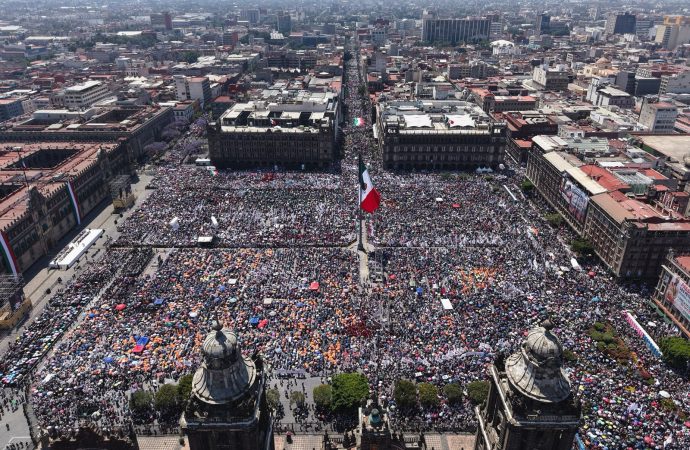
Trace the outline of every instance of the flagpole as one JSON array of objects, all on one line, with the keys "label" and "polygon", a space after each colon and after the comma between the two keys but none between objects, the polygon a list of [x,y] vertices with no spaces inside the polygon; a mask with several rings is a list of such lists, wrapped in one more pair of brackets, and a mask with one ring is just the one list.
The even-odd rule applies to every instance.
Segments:
[{"label": "flagpole", "polygon": [[362,223],[363,219],[362,212],[362,191],[360,179],[360,168],[362,164],[361,152],[359,155],[359,162],[357,170],[358,176],[358,195],[359,199],[358,208],[358,251],[365,251],[363,243]]}]

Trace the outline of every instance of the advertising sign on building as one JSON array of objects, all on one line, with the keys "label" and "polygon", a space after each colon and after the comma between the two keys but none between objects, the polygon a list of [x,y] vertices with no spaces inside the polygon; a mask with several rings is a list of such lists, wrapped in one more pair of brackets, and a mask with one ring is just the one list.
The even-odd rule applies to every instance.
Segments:
[{"label": "advertising sign on building", "polygon": [[690,287],[674,274],[667,286],[664,296],[665,300],[673,306],[682,316],[688,320],[690,320]]},{"label": "advertising sign on building", "polygon": [[561,183],[560,191],[568,206],[569,212],[575,217],[577,221],[582,223],[585,219],[589,198],[587,194],[579,188],[571,181],[564,178]]}]

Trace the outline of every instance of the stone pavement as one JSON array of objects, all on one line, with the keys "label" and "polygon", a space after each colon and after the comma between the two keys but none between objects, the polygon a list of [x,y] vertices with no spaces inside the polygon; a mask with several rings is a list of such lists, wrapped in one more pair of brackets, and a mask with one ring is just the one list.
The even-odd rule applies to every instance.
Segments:
[{"label": "stone pavement", "polygon": [[[31,441],[29,431],[29,426],[23,413],[23,409],[20,404],[20,408],[13,412],[7,408],[0,419],[0,450],[4,450],[8,444],[12,443],[17,444],[21,442],[30,443]],[[10,428],[8,432],[6,427],[9,423]],[[9,394],[11,391],[7,389],[4,391]]]},{"label": "stone pavement", "polygon": [[293,444],[288,444],[285,435],[275,435],[274,438],[275,450],[321,450],[323,442],[323,435],[296,435],[292,437]]},{"label": "stone pavement", "polygon": [[181,450],[189,447],[185,446],[181,446],[179,442],[179,436],[137,436],[137,441],[140,450]]}]

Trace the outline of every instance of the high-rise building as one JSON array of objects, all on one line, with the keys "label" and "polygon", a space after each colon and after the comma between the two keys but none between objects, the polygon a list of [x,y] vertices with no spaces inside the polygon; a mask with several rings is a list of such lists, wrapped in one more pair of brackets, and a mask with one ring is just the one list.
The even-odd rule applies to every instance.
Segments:
[{"label": "high-rise building", "polygon": [[286,35],[290,33],[292,30],[291,15],[284,13],[280,13],[277,18],[277,31]]},{"label": "high-rise building", "polygon": [[678,114],[678,108],[672,104],[664,102],[655,103],[644,101],[640,111],[639,122],[643,125],[647,127],[648,131],[658,133],[672,133],[674,129],[674,125]]},{"label": "high-rise building", "polygon": [[462,42],[475,42],[489,39],[491,30],[491,20],[486,18],[445,19],[429,18],[424,18],[422,26],[422,41],[430,43],[445,43],[456,44]]},{"label": "high-rise building", "polygon": [[69,87],[64,90],[64,103],[67,108],[77,110],[85,108],[105,98],[111,94],[110,90],[101,81],[88,81],[82,84]]},{"label": "high-rise building", "polygon": [[183,75],[173,75],[175,82],[177,100],[198,100],[202,108],[212,97],[210,82],[207,77],[187,77]]},{"label": "high-rise building", "polygon": [[636,16],[627,12],[623,13],[613,13],[609,15],[606,22],[605,33],[606,35],[621,34],[635,34],[636,30]]},{"label": "high-rise building", "polygon": [[550,30],[550,21],[551,17],[546,14],[540,14],[536,16],[535,26],[535,30],[534,34],[538,36],[542,34],[548,34]]},{"label": "high-rise building", "polygon": [[680,45],[690,42],[690,17],[686,16],[665,16],[663,24],[658,26],[655,42],[661,44],[665,49],[673,50]]},{"label": "high-rise building", "polygon": [[203,363],[193,376],[191,397],[180,421],[181,430],[189,437],[189,450],[274,450],[273,422],[266,400],[266,372],[263,359],[259,356],[249,357],[243,356],[236,335],[218,322],[214,322],[212,330],[202,343]]},{"label": "high-rise building", "polygon": [[160,13],[151,14],[150,17],[151,23],[153,30],[159,31],[164,30],[172,30],[172,15],[168,12],[164,12]]},{"label": "high-rise building", "polygon": [[569,380],[562,365],[563,347],[559,338],[552,332],[553,324],[549,319],[529,332],[519,351],[504,359],[499,356],[489,369],[491,385],[487,400],[483,406],[475,409],[479,424],[475,446],[475,450],[532,450],[536,449],[567,450],[572,449],[581,418],[581,406],[574,394]]}]

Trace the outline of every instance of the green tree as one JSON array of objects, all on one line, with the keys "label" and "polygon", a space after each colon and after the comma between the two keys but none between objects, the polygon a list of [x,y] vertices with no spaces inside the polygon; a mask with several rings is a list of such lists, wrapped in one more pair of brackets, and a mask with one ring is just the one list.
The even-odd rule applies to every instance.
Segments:
[{"label": "green tree", "polygon": [[587,239],[583,238],[576,238],[571,241],[571,249],[579,255],[586,255],[590,254],[594,252],[593,246],[591,244]]},{"label": "green tree", "polygon": [[482,403],[487,397],[489,391],[490,383],[486,381],[475,381],[467,384],[466,388],[468,397],[473,403],[478,404]]},{"label": "green tree", "polygon": [[522,192],[528,193],[533,191],[535,187],[533,183],[530,180],[526,179],[521,183],[520,188],[524,191]]},{"label": "green tree", "polygon": [[434,385],[430,383],[420,383],[418,386],[419,396],[419,400],[422,405],[426,407],[431,407],[438,406],[439,402],[438,392],[438,388]]},{"label": "green tree", "polygon": [[563,218],[560,214],[556,213],[549,213],[551,214],[546,214],[545,217],[547,221],[551,226],[555,227],[559,227],[563,222]]},{"label": "green tree", "polygon": [[178,399],[177,386],[172,384],[164,384],[159,388],[154,397],[154,405],[156,410],[164,414],[172,413],[176,410],[179,404]]},{"label": "green tree", "polygon": [[401,379],[396,381],[394,388],[394,397],[395,401],[399,407],[404,408],[410,408],[416,406],[417,402],[417,394],[416,387],[414,383],[408,380]]},{"label": "green tree", "polygon": [[268,405],[271,410],[276,411],[280,404],[280,394],[278,390],[274,388],[266,390],[266,400]]},{"label": "green tree", "polygon": [[313,397],[315,405],[318,407],[326,409],[330,409],[332,405],[332,398],[333,394],[332,387],[326,384],[322,384],[313,388]]},{"label": "green tree", "polygon": [[177,386],[177,390],[178,404],[185,406],[191,395],[193,376],[192,374],[188,374],[181,377],[178,382]]},{"label": "green tree", "polygon": [[298,407],[300,407],[304,406],[305,402],[305,396],[302,392],[296,391],[292,391],[290,394],[290,405],[294,404]]},{"label": "green tree", "polygon": [[369,387],[367,378],[362,374],[354,372],[348,373],[338,374],[332,377],[332,408],[335,410],[351,410],[357,407],[369,394]]},{"label": "green tree", "polygon": [[662,338],[659,342],[659,346],[663,354],[664,361],[672,367],[682,369],[687,367],[687,364],[690,359],[690,342],[681,337],[674,336]]},{"label": "green tree", "polygon": [[443,391],[449,403],[449,404],[453,405],[461,403],[463,396],[463,392],[462,388],[459,384],[455,383],[451,383],[444,386]]},{"label": "green tree", "polygon": [[136,413],[141,413],[147,411],[151,407],[153,396],[150,392],[140,390],[132,393],[129,404],[132,411]]}]

